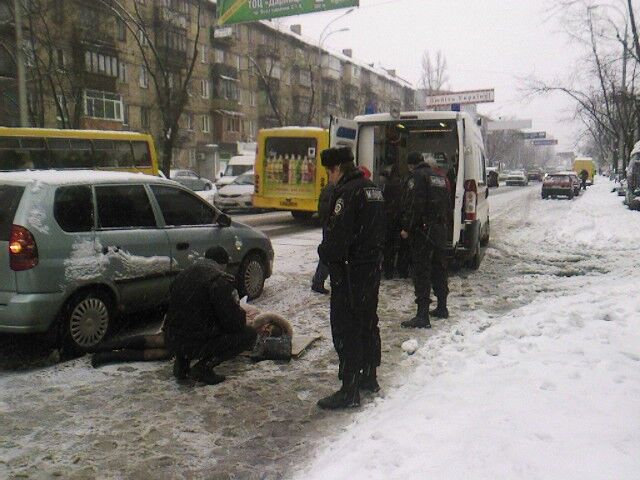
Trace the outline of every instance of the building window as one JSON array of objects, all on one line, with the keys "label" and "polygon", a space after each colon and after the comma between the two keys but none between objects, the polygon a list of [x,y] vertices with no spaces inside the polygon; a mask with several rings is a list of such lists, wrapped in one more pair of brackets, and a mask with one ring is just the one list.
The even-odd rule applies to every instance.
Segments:
[{"label": "building window", "polygon": [[210,131],[210,116],[205,114],[206,115],[202,115],[202,132],[205,133],[209,133]]},{"label": "building window", "polygon": [[209,99],[210,97],[211,84],[209,80],[201,80],[201,95],[203,99]]},{"label": "building window", "polygon": [[149,84],[148,72],[146,67],[145,65],[141,65],[140,67],[140,71],[139,84],[141,88],[148,88]]},{"label": "building window", "polygon": [[116,17],[116,29],[117,39],[120,41],[126,41],[126,32],[127,28],[125,22],[120,17]]},{"label": "building window", "polygon": [[193,149],[189,149],[189,162],[191,167],[195,167],[196,165],[196,149],[195,149],[191,148]]},{"label": "building window", "polygon": [[311,76],[310,71],[306,70],[299,70],[299,84],[306,87],[311,87]]},{"label": "building window", "polygon": [[141,46],[143,46],[143,47],[148,45],[148,41],[147,37],[145,33],[142,29],[139,29],[138,32],[138,40]]},{"label": "building window", "polygon": [[202,64],[207,63],[208,52],[207,45],[203,44],[200,48],[201,48],[200,53],[200,60]]},{"label": "building window", "polygon": [[65,58],[64,51],[59,48],[55,50],[55,62],[58,69],[63,69],[65,65]]},{"label": "building window", "polygon": [[91,90],[85,90],[85,115],[89,117],[109,120],[122,121],[123,119],[123,104],[121,96],[113,93]]},{"label": "building window", "polygon": [[185,112],[184,114],[183,112],[181,123],[187,131],[193,131],[194,129],[194,114],[189,112]]},{"label": "building window", "polygon": [[128,126],[129,124],[129,105],[127,104],[123,104],[123,124],[124,126]]},{"label": "building window", "polygon": [[257,96],[255,91],[251,91],[250,94],[250,106],[255,107],[257,104]]},{"label": "building window", "polygon": [[240,120],[238,117],[230,116],[226,116],[225,119],[225,130],[228,132],[239,132],[240,130]]},{"label": "building window", "polygon": [[128,78],[126,64],[124,61],[120,61],[119,66],[119,80],[124,83],[128,82]]},{"label": "building window", "polygon": [[[69,126],[69,118],[67,109],[66,98],[64,95],[58,94],[56,96],[57,100],[56,111],[56,117],[57,123],[59,128],[62,128],[63,124]],[[60,110],[62,112],[62,116],[61,114]],[[64,118],[64,123],[62,122]]]},{"label": "building window", "polygon": [[217,63],[224,63],[225,53],[223,50],[219,49],[214,49],[214,62]]},{"label": "building window", "polygon": [[140,117],[141,119],[141,128],[148,129],[150,128],[150,109],[147,107],[141,107]]},{"label": "building window", "polygon": [[104,75],[111,77],[119,77],[118,61],[117,57],[111,55],[107,55],[93,51],[85,51],[85,70],[88,72]]}]

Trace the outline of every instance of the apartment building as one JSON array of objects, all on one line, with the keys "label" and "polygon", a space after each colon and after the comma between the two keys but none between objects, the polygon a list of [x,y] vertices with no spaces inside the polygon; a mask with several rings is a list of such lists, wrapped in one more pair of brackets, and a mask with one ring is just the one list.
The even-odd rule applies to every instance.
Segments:
[{"label": "apartment building", "polygon": [[[36,126],[143,131],[154,134],[161,152],[164,138],[173,133],[172,165],[193,168],[211,176],[217,168],[212,159],[228,157],[235,153],[237,142],[254,141],[258,129],[283,125],[327,125],[330,115],[352,117],[360,113],[414,109],[415,88],[392,71],[356,60],[351,51],[333,52],[319,47],[317,41],[303,36],[300,26],[285,28],[266,21],[215,28],[216,2],[188,0],[120,0],[126,11],[116,14],[100,0],[39,0],[37,8],[25,12],[23,25],[28,74],[30,122]],[[12,56],[0,50],[0,125],[14,125],[18,122],[15,64]],[[0,41],[15,48],[12,0],[0,0]],[[180,113],[177,131],[166,128],[173,112]],[[185,89],[181,89],[190,70],[192,75]]]}]

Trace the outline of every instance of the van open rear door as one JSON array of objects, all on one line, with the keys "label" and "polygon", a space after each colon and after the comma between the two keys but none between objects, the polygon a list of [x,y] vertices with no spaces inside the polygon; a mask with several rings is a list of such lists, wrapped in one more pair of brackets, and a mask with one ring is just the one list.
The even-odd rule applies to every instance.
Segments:
[{"label": "van open rear door", "polygon": [[351,147],[355,157],[356,156],[358,129],[358,124],[353,120],[345,119],[331,116],[329,132],[330,132],[329,146],[334,147],[347,146]]},{"label": "van open rear door", "polygon": [[465,135],[464,122],[462,118],[458,117],[457,121],[458,143],[459,143],[458,150],[459,153],[458,158],[457,173],[454,204],[453,221],[453,228],[452,245],[454,249],[460,241],[460,233],[462,224],[464,189],[465,169]]}]

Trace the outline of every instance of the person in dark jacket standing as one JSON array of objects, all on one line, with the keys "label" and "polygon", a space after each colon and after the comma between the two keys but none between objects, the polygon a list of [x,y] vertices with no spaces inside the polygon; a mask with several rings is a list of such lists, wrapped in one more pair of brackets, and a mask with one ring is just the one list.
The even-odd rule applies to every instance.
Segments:
[{"label": "person in dark jacket standing", "polygon": [[412,319],[400,323],[405,328],[430,328],[429,313],[433,254],[436,249],[445,249],[447,236],[446,223],[446,215],[449,196],[444,179],[440,176],[436,175],[424,161],[421,153],[413,152],[407,156],[407,164],[413,169],[403,205],[402,226],[401,236],[410,241],[413,279],[417,308],[417,313]]},{"label": "person in dark jacket standing", "polygon": [[[329,218],[331,197],[334,187],[330,182],[321,189],[318,204],[318,212],[319,218],[322,224],[323,232],[323,239],[325,235],[327,223]],[[314,276],[313,276],[311,289],[317,293],[326,294],[331,293],[325,287],[325,282],[329,275],[329,267],[320,260],[319,261]]]},{"label": "person in dark jacket standing", "polygon": [[326,233],[318,250],[321,261],[329,265],[331,282],[330,320],[334,345],[339,357],[342,386],[338,391],[318,401],[320,408],[335,409],[358,406],[360,401],[359,389],[379,390],[375,369],[380,365],[380,340],[377,311],[381,256],[384,243],[385,221],[383,193],[354,166],[352,151],[348,148],[331,148],[321,152],[322,164],[327,170],[330,183],[335,185]]},{"label": "person in dark jacket standing", "polygon": [[[256,331],[246,324],[246,314],[240,305],[234,284],[236,280],[219,266],[228,263],[229,256],[222,247],[213,247],[206,251],[205,258],[189,266],[178,275],[172,284],[170,290],[169,308],[164,323],[166,347],[176,356],[173,372],[176,379],[181,380],[189,377],[207,384],[218,384],[226,378],[214,372],[213,367],[236,356],[244,350],[249,350],[254,346],[256,339]],[[199,361],[191,369],[190,364],[195,360]]]}]

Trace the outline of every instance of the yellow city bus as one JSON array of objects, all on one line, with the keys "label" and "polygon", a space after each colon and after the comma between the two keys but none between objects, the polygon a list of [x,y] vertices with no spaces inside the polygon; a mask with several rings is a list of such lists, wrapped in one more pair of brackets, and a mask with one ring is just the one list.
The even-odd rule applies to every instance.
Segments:
[{"label": "yellow city bus", "polygon": [[158,175],[158,161],[153,139],[150,135],[133,132],[28,128],[18,128],[0,127],[0,171],[27,169],[91,169],[139,172],[152,175]]},{"label": "yellow city bus", "polygon": [[588,157],[577,157],[574,161],[573,166],[573,170],[580,178],[580,174],[583,170],[587,170],[588,176],[586,183],[588,185],[593,185],[594,179],[596,172],[596,167],[595,163],[592,158]]},{"label": "yellow city bus", "polygon": [[320,152],[328,147],[329,135],[328,130],[311,127],[282,127],[259,130],[257,154],[254,167],[255,175],[255,193],[253,197],[253,207],[292,211],[293,218],[307,218],[317,211],[317,205],[320,192],[327,182],[326,173],[320,162]]}]

